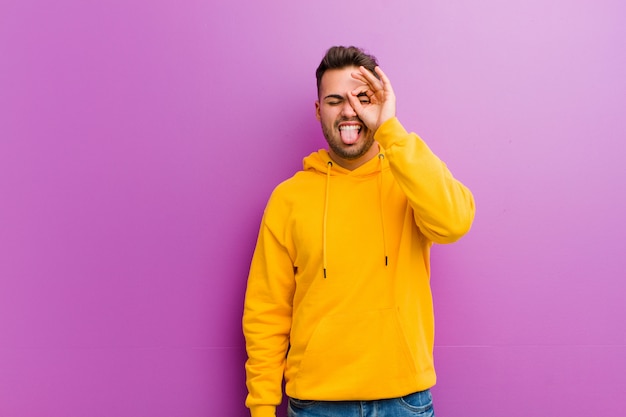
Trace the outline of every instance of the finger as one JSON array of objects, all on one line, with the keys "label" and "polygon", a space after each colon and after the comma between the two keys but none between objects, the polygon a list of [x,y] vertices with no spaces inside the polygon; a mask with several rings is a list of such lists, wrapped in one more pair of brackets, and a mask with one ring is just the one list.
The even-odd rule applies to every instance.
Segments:
[{"label": "finger", "polygon": [[367,99],[366,103],[371,104],[379,104],[379,100],[380,101],[375,92],[370,89],[369,86],[364,85],[364,86],[357,88],[353,90],[349,93],[350,98],[354,98],[360,107],[364,107],[364,101],[361,101],[365,98]]},{"label": "finger", "polygon": [[380,80],[376,77],[376,75],[369,70],[362,66],[359,67],[357,72],[352,73],[353,78],[363,82],[375,91],[379,89],[383,86]]},{"label": "finger", "polygon": [[377,66],[375,69],[376,72],[379,76],[384,90],[393,93],[393,89],[391,85],[391,83],[389,79],[380,67]]},{"label": "finger", "polygon": [[351,77],[367,86],[369,84],[366,78],[359,72],[353,72]]},{"label": "finger", "polygon": [[378,91],[383,89],[383,85],[381,81],[375,74],[364,68],[362,68],[362,73],[367,83],[374,92]]},{"label": "finger", "polygon": [[362,93],[357,90],[352,92],[352,94],[348,94],[347,97],[350,104],[354,110],[358,117],[362,114],[363,106],[360,100],[357,96],[357,95]]}]

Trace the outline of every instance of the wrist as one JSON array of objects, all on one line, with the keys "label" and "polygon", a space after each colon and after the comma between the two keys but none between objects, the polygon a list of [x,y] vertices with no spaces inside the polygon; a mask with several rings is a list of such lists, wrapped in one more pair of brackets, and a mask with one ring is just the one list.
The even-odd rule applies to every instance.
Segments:
[{"label": "wrist", "polygon": [[406,131],[404,128],[397,118],[398,117],[392,117],[381,124],[377,130],[375,131],[374,138],[377,142],[381,144],[384,149],[387,149],[389,146],[391,141],[398,137],[399,133],[402,136],[408,133]]}]

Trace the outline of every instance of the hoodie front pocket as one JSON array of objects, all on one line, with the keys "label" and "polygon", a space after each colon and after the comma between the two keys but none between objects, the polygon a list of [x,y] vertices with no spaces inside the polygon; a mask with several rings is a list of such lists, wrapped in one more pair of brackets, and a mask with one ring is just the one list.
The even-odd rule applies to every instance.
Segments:
[{"label": "hoodie front pocket", "polygon": [[349,399],[356,395],[366,400],[368,396],[383,398],[384,390],[394,394],[398,389],[415,380],[416,368],[399,321],[396,309],[391,308],[357,313],[351,313],[324,317],[319,323],[308,344],[295,379],[296,390],[300,393],[306,394],[308,398]]}]

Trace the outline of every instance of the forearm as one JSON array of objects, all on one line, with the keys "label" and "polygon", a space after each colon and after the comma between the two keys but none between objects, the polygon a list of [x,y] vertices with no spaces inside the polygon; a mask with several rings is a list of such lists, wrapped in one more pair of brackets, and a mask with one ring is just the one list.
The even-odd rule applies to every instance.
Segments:
[{"label": "forearm", "polygon": [[444,163],[431,151],[423,140],[413,133],[408,133],[395,117],[382,124],[376,133],[376,139],[384,149],[392,171],[397,182],[407,197],[414,212],[416,222],[423,234],[435,243],[452,243],[468,232],[474,219],[475,208],[473,196],[467,187],[455,179]]},{"label": "forearm", "polygon": [[293,267],[287,253],[266,228],[262,226],[250,270],[242,320],[248,358],[246,365],[246,382],[249,393],[245,403],[250,409],[253,416],[273,416],[275,408],[282,401],[282,382],[291,325],[293,286]]},{"label": "forearm", "polygon": [[262,312],[246,309],[243,320],[243,325],[248,359],[246,363],[246,383],[249,393],[246,400],[246,405],[251,408],[266,405],[276,407],[282,401],[282,382],[286,355],[288,348],[288,333],[289,321],[269,311]]}]

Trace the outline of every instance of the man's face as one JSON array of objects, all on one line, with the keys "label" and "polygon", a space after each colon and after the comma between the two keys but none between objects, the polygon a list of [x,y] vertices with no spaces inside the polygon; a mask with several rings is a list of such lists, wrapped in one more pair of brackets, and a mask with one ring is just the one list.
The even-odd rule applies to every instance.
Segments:
[{"label": "man's face", "polygon": [[[345,166],[343,163],[349,166],[360,165],[373,157],[378,151],[376,147],[372,147],[374,140],[374,132],[370,131],[359,118],[348,100],[348,96],[353,90],[366,85],[350,76],[353,72],[358,70],[355,66],[341,69],[326,70],[321,80],[319,95],[319,99],[316,103],[316,117],[321,123],[323,133],[328,143],[331,156],[340,165]],[[357,97],[363,103],[370,103],[366,95]]]}]

